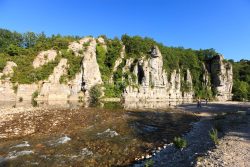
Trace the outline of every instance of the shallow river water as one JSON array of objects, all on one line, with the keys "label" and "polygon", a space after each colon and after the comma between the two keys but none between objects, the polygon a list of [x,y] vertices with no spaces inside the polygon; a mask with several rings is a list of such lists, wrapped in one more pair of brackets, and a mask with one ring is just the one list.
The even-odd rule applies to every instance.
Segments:
[{"label": "shallow river water", "polygon": [[6,134],[6,138],[0,138],[0,165],[3,166],[127,166],[136,163],[135,159],[152,155],[157,149],[172,141],[175,136],[179,136],[189,131],[191,127],[191,123],[197,121],[197,117],[189,113],[183,112],[172,108],[164,109],[146,109],[142,110],[134,109],[125,110],[120,105],[108,103],[101,107],[94,108],[74,107],[66,109],[60,108],[47,109],[26,113],[15,114],[11,121],[4,122],[0,128],[1,134]]}]

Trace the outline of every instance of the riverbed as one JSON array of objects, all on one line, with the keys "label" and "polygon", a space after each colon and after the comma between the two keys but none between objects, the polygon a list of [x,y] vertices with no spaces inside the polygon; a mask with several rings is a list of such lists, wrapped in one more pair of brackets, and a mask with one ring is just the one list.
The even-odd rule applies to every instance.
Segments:
[{"label": "riverbed", "polygon": [[62,108],[36,107],[16,107],[1,109],[0,128],[0,164],[3,166],[126,166],[136,163],[138,159],[145,157],[149,158],[168,144],[172,142],[173,138],[188,132],[191,128],[193,122],[197,122],[199,118],[192,113],[172,108],[162,109],[126,109],[118,104],[106,104],[101,107],[84,108],[80,106],[76,107]]}]

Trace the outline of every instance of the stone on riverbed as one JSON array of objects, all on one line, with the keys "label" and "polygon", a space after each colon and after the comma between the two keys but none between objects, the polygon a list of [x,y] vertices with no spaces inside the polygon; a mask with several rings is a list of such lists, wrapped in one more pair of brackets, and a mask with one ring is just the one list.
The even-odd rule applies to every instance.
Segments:
[{"label": "stone on riverbed", "polygon": [[28,141],[25,141],[21,144],[19,144],[12,147],[13,148],[17,148],[26,147],[30,147],[30,143],[29,145]]},{"label": "stone on riverbed", "polygon": [[91,151],[87,148],[83,148],[81,152],[81,155],[84,156],[89,156],[93,155],[93,152]]},{"label": "stone on riverbed", "polygon": [[35,153],[31,150],[24,150],[22,151],[18,151],[20,152],[15,151],[9,152],[8,156],[5,158],[6,160],[11,159],[18,158],[16,157],[27,155]]},{"label": "stone on riverbed", "polygon": [[112,138],[119,135],[116,131],[113,131],[109,129],[107,129],[107,130],[101,133],[97,133],[98,137],[100,135],[105,135],[107,137],[111,137]]},{"label": "stone on riverbed", "polygon": [[71,138],[67,136],[63,136],[65,137],[58,138],[57,140],[53,141],[49,141],[49,145],[52,146],[56,146],[62,144],[64,144],[71,140]]}]

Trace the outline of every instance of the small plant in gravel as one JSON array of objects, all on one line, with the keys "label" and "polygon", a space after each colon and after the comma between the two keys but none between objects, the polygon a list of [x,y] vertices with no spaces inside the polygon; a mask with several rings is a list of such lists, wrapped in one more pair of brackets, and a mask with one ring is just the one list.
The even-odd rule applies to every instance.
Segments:
[{"label": "small plant in gravel", "polygon": [[145,167],[153,167],[154,166],[154,162],[151,158],[149,161],[148,159],[145,163]]},{"label": "small plant in gravel", "polygon": [[179,137],[175,137],[173,142],[175,146],[176,147],[181,149],[187,147],[187,141],[183,138]]},{"label": "small plant in gravel", "polygon": [[209,131],[209,135],[211,139],[214,143],[216,146],[218,143],[218,133],[217,129],[214,129],[213,127],[213,129]]}]

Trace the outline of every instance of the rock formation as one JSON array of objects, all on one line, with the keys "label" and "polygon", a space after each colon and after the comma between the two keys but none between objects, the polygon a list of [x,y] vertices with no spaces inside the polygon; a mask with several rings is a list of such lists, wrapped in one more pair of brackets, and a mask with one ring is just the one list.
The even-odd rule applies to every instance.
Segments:
[{"label": "rock formation", "polygon": [[39,53],[33,62],[33,67],[36,68],[43,66],[43,65],[48,63],[49,62],[54,61],[57,55],[57,52],[54,50],[50,50],[46,51],[43,51]]},{"label": "rock formation", "polygon": [[12,69],[17,66],[16,63],[9,61],[6,64],[6,65],[3,70],[3,73],[0,73],[0,101],[15,101],[16,99],[16,93],[15,86],[11,83],[10,78],[13,74],[14,70]]},{"label": "rock formation", "polygon": [[[163,68],[163,61],[162,56],[158,48],[159,47],[154,47],[151,53],[151,57],[147,59],[145,57],[138,61],[135,66],[133,72],[136,77],[136,81],[134,83],[138,84],[137,88],[132,84],[126,88],[123,95],[124,97],[125,103],[133,101],[133,102],[138,101],[169,101],[173,102],[180,101],[180,102],[184,101],[188,102],[192,101],[193,97],[192,98],[193,93],[192,90],[182,95],[181,88],[181,77],[179,71],[175,70],[172,73],[168,82],[167,74]],[[188,82],[192,85],[192,78],[188,69],[186,80]],[[126,69],[130,69],[132,64],[132,59],[127,64],[128,68]]]},{"label": "rock formation", "polygon": [[232,99],[232,95],[233,77],[233,71],[232,66],[229,62],[225,62],[223,57],[222,55],[218,55],[218,56],[213,57],[211,64],[211,68],[212,84],[217,93],[216,98],[220,101],[225,101],[230,100]]},{"label": "rock formation", "polygon": [[67,100],[69,95],[70,95],[70,91],[68,87],[68,85],[62,84],[60,84],[60,77],[66,74],[67,63],[67,59],[64,59],[64,58],[60,60],[59,64],[55,67],[53,72],[49,77],[47,81],[43,81],[42,85],[39,92],[38,100],[50,100],[48,101],[55,100]]},{"label": "rock formation", "polygon": [[[53,101],[54,100],[77,100],[82,99],[87,102],[89,98],[89,91],[92,87],[103,83],[96,56],[96,48],[97,44],[103,46],[107,51],[107,47],[104,39],[100,37],[96,39],[92,37],[86,37],[77,41],[70,43],[68,47],[68,51],[73,51],[73,56],[81,56],[81,66],[78,73],[72,79],[63,83],[59,82],[61,77],[67,75],[67,71],[70,67],[66,58],[57,57],[61,59],[50,75],[47,80],[40,81],[32,84],[20,84],[11,82],[11,77],[17,65],[13,62],[8,62],[0,75],[1,78],[0,83],[0,101],[10,101],[31,100],[34,92],[38,93],[37,100]],[[125,103],[136,102],[140,101],[146,104],[150,102],[163,102],[162,106],[184,102],[193,102],[194,94],[192,74],[189,69],[173,69],[166,71],[163,67],[163,57],[158,47],[156,46],[151,49],[150,56],[146,55],[142,56],[139,58],[126,58],[125,53],[125,46],[122,46],[122,49],[118,58],[114,64],[112,72],[114,73],[118,70],[119,66],[122,62],[126,65],[121,68],[123,74],[122,79],[124,82],[128,83],[122,95]],[[216,98],[220,101],[230,100],[232,96],[232,88],[233,78],[232,65],[224,60],[222,56],[216,56],[207,64],[203,63],[203,69],[202,86],[208,89],[214,89],[217,93]],[[34,60],[32,65],[35,68],[41,67],[46,64],[55,60],[58,55],[63,53],[53,50],[41,51]],[[113,75],[111,75],[109,83],[113,84]]]}]

